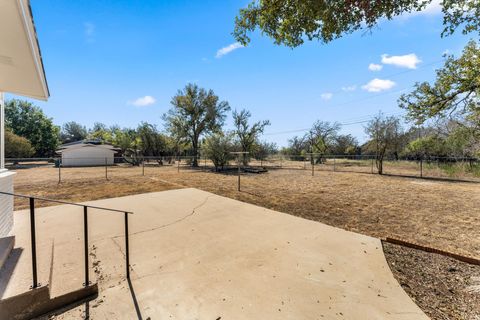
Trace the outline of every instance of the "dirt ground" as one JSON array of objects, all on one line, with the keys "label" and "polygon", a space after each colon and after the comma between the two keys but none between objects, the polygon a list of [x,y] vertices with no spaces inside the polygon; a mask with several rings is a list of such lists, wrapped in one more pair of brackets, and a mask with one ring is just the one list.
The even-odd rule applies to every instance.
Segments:
[{"label": "dirt ground", "polygon": [[384,242],[384,252],[393,274],[402,287],[425,313],[433,319],[477,319],[480,315],[480,266],[473,265],[433,253],[426,252]]},{"label": "dirt ground", "polygon": [[[394,237],[461,254],[476,257],[480,257],[480,184],[476,183],[443,181],[343,172],[317,171],[312,178],[310,170],[271,170],[267,173],[241,175],[241,192],[237,192],[237,178],[234,173],[230,175],[183,168],[178,172],[176,167],[151,167],[145,167],[145,177],[141,167],[109,168],[106,181],[104,168],[62,168],[62,183],[58,183],[58,169],[47,167],[18,170],[15,179],[15,192],[65,200],[76,201],[91,200],[184,187],[193,187],[221,195],[299,216],[349,230],[377,237]],[[16,208],[25,208],[27,201],[16,201]]]},{"label": "dirt ground", "polygon": [[[263,174],[246,174],[241,176],[241,192],[237,190],[237,177],[235,171],[230,174],[220,174],[201,169],[194,170],[183,167],[145,167],[114,167],[106,169],[108,180],[105,179],[105,168],[63,168],[61,174],[62,183],[58,183],[58,169],[47,167],[18,170],[15,179],[15,192],[71,201],[83,201],[186,187],[194,187],[220,195],[247,202],[375,237],[393,237],[468,256],[480,258],[480,183],[413,178],[365,173],[317,171],[313,177],[310,170],[296,169],[276,169]],[[429,316],[435,319],[468,319],[474,316],[480,317],[479,311],[469,307],[472,302],[478,304],[480,292],[465,294],[462,290],[473,281],[473,275],[480,276],[478,266],[470,269],[468,264],[460,263],[444,256],[428,254],[412,249],[387,245],[385,253],[394,274],[409,294]],[[27,208],[27,201],[20,199],[16,201],[16,209]],[[38,205],[50,205],[45,202]]]}]

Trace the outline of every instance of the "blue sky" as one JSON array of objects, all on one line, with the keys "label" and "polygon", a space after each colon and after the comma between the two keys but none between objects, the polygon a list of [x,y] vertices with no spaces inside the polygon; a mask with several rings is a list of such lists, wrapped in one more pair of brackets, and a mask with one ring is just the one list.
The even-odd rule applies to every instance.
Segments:
[{"label": "blue sky", "polygon": [[[111,0],[93,1],[31,0],[32,6],[51,94],[49,102],[36,102],[57,125],[73,120],[90,127],[95,121],[134,128],[142,120],[162,126],[161,115],[169,109],[171,97],[189,82],[194,82],[203,87],[213,90],[234,109],[246,108],[252,112],[254,120],[269,119],[272,125],[266,130],[265,140],[285,145],[291,136],[302,133],[281,133],[310,127],[315,120],[336,121],[346,124],[341,132],[353,134],[364,142],[363,122],[380,110],[387,114],[401,114],[396,102],[400,94],[409,90],[416,81],[431,81],[434,77],[434,69],[442,66],[442,54],[446,51],[457,55],[469,39],[459,34],[441,39],[442,16],[436,3],[424,13],[405,16],[383,22],[372,33],[357,32],[325,45],[315,42],[308,42],[300,48],[292,49],[274,45],[270,39],[255,33],[249,46],[245,48],[239,47],[231,35],[235,15],[248,1],[225,0],[221,1],[125,1]],[[231,115],[226,126],[231,127]]]}]

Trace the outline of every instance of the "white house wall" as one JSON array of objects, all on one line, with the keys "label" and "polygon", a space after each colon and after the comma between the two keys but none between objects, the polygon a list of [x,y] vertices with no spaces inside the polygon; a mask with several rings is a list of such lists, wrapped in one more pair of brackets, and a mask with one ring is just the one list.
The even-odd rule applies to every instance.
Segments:
[{"label": "white house wall", "polygon": [[[0,195],[0,238],[9,235],[10,232],[13,226],[13,197],[8,195]],[[4,192],[13,193],[13,178],[16,173],[9,171],[0,172],[0,191]]]},{"label": "white house wall", "polygon": [[115,151],[102,148],[90,147],[84,147],[71,150],[64,150],[62,153],[62,166],[93,166],[110,165],[114,164],[114,157]]}]

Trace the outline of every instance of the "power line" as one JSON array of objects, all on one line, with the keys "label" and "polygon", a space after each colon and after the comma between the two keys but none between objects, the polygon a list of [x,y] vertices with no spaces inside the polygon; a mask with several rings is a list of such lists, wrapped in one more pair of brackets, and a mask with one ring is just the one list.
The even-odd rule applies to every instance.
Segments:
[{"label": "power line", "polygon": [[386,92],[377,94],[372,96],[368,96],[363,98],[352,100],[345,102],[337,104],[331,107],[335,107],[342,106],[348,104],[369,100],[388,95],[397,94],[405,91],[409,89],[410,88],[403,88],[403,89],[391,92]]},{"label": "power line", "polygon": [[[368,115],[360,117],[358,118],[365,118],[364,120],[360,120],[351,122],[347,122],[347,121],[338,123],[342,126],[346,126],[370,122],[374,117],[378,115],[379,114],[374,114],[372,115]],[[263,134],[263,136],[270,136],[287,134],[305,132],[310,130],[312,128],[304,128],[302,129],[296,129],[283,131],[267,133]],[[398,113],[396,113],[384,114],[387,116],[397,116],[404,115],[403,111]]]},{"label": "power line", "polygon": [[[439,59],[441,60],[437,60],[424,64],[423,64],[415,69],[410,69],[382,76],[384,78],[394,78],[400,75],[402,75],[408,73],[415,72],[419,70],[445,61],[445,59]],[[341,89],[339,90],[337,90],[330,93],[334,94],[344,92],[346,91],[342,89]]]},{"label": "power line", "polygon": [[[341,106],[352,103],[359,102],[372,99],[383,96],[388,95],[400,93],[410,89],[410,88],[404,88],[400,90],[389,92],[380,93],[375,95],[353,100],[341,103],[333,106],[334,107]],[[377,114],[372,115],[367,115],[348,119],[340,123],[340,125],[345,126],[353,125],[357,124],[366,123],[373,119]],[[415,69],[411,69],[391,74],[384,77],[386,78],[390,78],[407,73],[413,72],[418,70],[444,61],[444,59],[440,59],[423,65]],[[262,136],[268,136],[288,134],[295,133],[305,132],[311,129],[309,128],[303,128],[301,129],[296,129],[277,132],[266,133]],[[394,116],[405,115],[402,111],[401,113],[391,114],[384,114],[390,116]],[[339,90],[332,93],[338,93],[344,90]]]}]

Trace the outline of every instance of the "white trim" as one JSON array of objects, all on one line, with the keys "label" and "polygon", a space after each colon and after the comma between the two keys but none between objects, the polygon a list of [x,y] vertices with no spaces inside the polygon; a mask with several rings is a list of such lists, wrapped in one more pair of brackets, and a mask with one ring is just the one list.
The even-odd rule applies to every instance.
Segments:
[{"label": "white trim", "polygon": [[28,13],[28,18],[25,11],[25,7],[22,0],[16,0],[19,5],[23,19],[24,28],[27,34],[32,55],[35,65],[39,79],[41,83],[45,98],[46,99],[48,98],[49,94],[45,81],[46,81],[43,68],[39,59],[39,53],[38,51],[36,37],[34,38],[32,37],[31,28],[27,21],[31,21],[33,29],[33,23],[32,18],[30,13]]}]

